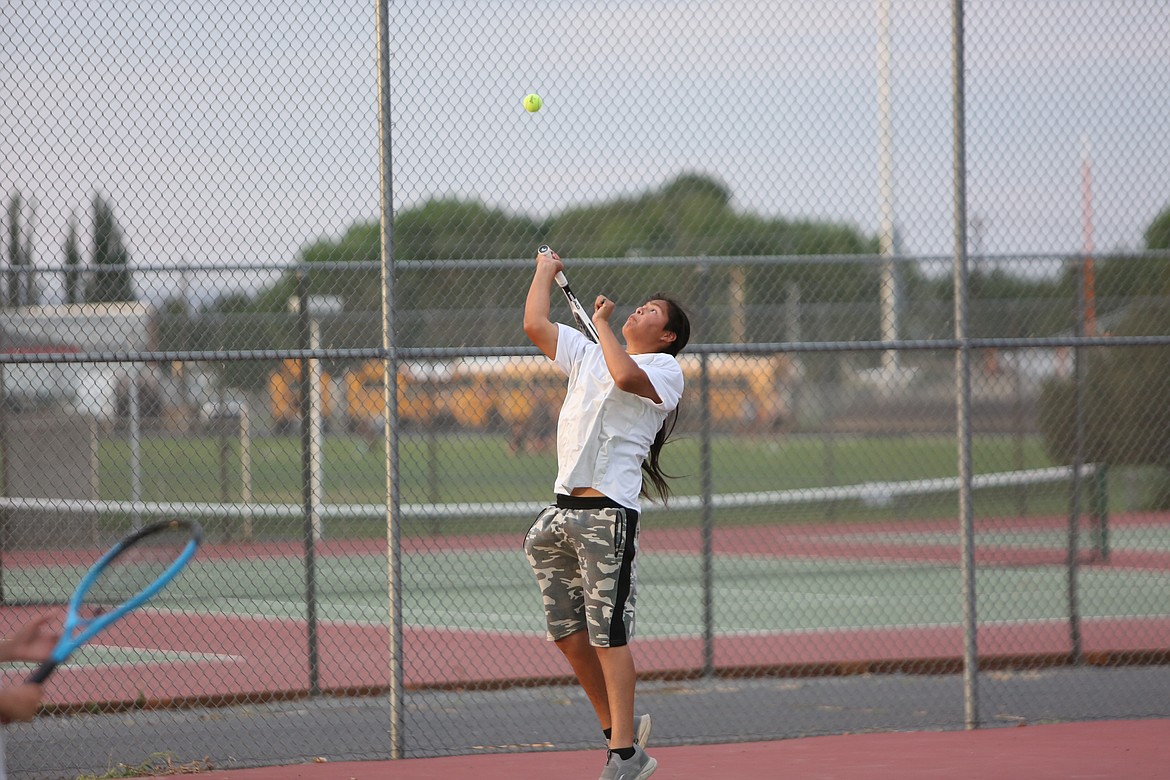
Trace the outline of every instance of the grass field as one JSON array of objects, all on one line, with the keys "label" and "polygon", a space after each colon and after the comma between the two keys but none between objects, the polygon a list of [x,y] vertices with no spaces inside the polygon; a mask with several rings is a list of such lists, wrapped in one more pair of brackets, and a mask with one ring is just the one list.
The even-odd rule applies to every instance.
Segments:
[{"label": "grass field", "polygon": [[[954,437],[769,437],[721,436],[712,441],[711,462],[715,493],[746,492],[857,484],[879,480],[906,480],[952,476],[956,473]],[[437,435],[411,434],[400,439],[401,497],[404,502],[425,502],[542,500],[549,495],[555,471],[555,452],[512,454],[503,435]],[[147,437],[142,443],[144,501],[239,501],[241,484],[238,444],[231,442],[225,463],[221,463],[220,442],[214,438]],[[381,448],[370,449],[357,437],[338,435],[324,439],[325,499],[332,503],[380,503],[385,493],[385,473]],[[251,451],[252,494],[256,502],[298,503],[301,495],[301,461],[298,437],[256,438]],[[1019,452],[1015,440],[982,436],[973,443],[973,459],[977,473],[1048,467],[1053,465],[1036,437],[1025,439]],[[100,443],[100,498],[127,499],[130,493],[130,453],[126,441],[107,438]],[[688,437],[671,442],[663,456],[668,471],[679,476],[674,490],[681,495],[697,493],[700,471],[698,438]]]}]

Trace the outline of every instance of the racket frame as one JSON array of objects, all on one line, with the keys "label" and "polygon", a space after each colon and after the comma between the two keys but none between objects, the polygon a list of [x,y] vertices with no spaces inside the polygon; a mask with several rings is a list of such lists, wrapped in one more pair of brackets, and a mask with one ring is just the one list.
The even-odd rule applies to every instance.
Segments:
[{"label": "racket frame", "polygon": [[[195,521],[173,519],[148,525],[128,535],[117,542],[93,564],[78,584],[70,598],[61,636],[50,655],[28,678],[28,682],[43,683],[60,664],[65,662],[76,650],[109,626],[154,597],[172,581],[194,556],[203,538],[201,527]],[[189,529],[190,537],[179,554],[153,582],[113,608],[92,617],[82,617],[80,613],[84,599],[107,565],[130,547],[142,539],[162,530],[177,526]]]}]

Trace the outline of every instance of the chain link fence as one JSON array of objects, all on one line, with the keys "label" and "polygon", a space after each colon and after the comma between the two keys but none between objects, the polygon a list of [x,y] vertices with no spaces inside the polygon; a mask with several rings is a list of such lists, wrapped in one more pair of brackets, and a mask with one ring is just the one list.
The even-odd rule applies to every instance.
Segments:
[{"label": "chain link fence", "polygon": [[[682,300],[694,324],[679,424],[663,455],[675,495],[642,518],[636,653],[642,701],[654,705],[662,742],[771,738],[871,729],[994,726],[1041,720],[1168,716],[1150,674],[1170,659],[1170,413],[1170,198],[1166,195],[1170,9],[1162,2],[761,2],[409,3],[108,5],[21,2],[3,11],[5,253],[0,281],[0,628],[6,633],[63,604],[81,572],[112,540],[141,523],[178,514],[201,521],[209,542],[179,584],[61,668],[46,688],[42,718],[8,728],[8,768],[18,777],[61,777],[160,760],[199,767],[595,746],[601,743],[567,665],[544,637],[540,596],[520,546],[533,516],[553,497],[556,420],[566,381],[526,340],[520,321],[539,243],[555,247],[584,299],[602,292],[618,302],[617,319],[658,290]],[[19,663],[3,671],[10,686],[29,672]],[[539,113],[521,107],[528,92],[544,97]]]}]

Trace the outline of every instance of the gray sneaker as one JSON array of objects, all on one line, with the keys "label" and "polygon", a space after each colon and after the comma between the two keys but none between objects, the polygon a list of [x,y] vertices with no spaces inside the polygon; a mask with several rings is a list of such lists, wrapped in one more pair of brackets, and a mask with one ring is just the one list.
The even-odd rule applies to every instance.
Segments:
[{"label": "gray sneaker", "polygon": [[[634,746],[643,748],[647,745],[652,729],[652,722],[650,714],[634,715],[634,735],[633,742]],[[614,780],[617,767],[617,756],[611,753],[607,759],[606,767],[599,780]]]},{"label": "gray sneaker", "polygon": [[652,726],[651,716],[648,714],[634,716],[633,733],[634,731],[633,744],[636,746],[646,747],[651,734]]},{"label": "gray sneaker", "polygon": [[627,760],[622,760],[617,754],[612,751],[608,753],[606,766],[599,780],[644,780],[652,775],[657,769],[657,763],[655,759],[646,754],[640,746],[634,745],[635,755]]}]

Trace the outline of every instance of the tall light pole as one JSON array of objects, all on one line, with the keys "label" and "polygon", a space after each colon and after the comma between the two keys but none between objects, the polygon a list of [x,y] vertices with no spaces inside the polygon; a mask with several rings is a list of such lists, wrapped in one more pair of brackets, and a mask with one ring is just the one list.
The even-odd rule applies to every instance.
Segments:
[{"label": "tall light pole", "polygon": [[[880,222],[879,231],[881,318],[881,337],[884,342],[895,341],[898,337],[896,272],[894,259],[895,249],[895,223],[893,199],[893,175],[890,32],[891,0],[878,0],[878,101]],[[890,388],[898,370],[898,355],[896,350],[884,350],[882,357],[883,374],[887,388]]]},{"label": "tall light pole", "polygon": [[1094,256],[1095,252],[1091,145],[1087,135],[1082,137],[1082,212],[1083,234],[1083,265],[1085,314],[1085,336],[1097,336],[1097,327]]}]

